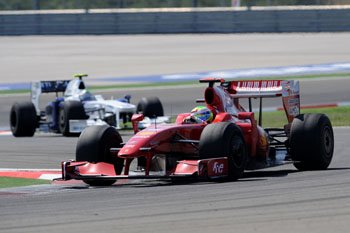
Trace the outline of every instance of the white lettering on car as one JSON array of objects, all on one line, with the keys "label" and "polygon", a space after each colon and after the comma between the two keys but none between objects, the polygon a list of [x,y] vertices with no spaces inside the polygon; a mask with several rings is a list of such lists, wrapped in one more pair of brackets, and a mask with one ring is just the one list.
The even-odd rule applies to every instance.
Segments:
[{"label": "white lettering on car", "polygon": [[213,166],[213,172],[216,172],[214,173],[219,174],[223,172],[224,164],[220,164],[217,162],[215,162]]}]

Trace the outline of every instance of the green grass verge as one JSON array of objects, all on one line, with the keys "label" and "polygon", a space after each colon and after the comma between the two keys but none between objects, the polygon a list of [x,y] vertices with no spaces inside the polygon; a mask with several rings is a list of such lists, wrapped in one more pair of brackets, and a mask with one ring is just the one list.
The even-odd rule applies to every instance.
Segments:
[{"label": "green grass verge", "polygon": [[[89,91],[90,90],[97,90],[114,89],[131,88],[154,87],[165,86],[169,86],[188,85],[199,84],[199,80],[194,80],[194,81],[172,82],[145,83],[123,84],[114,85],[92,86],[88,86]],[[284,76],[262,77],[254,78],[250,79],[253,80],[285,80],[289,79],[294,80],[304,79],[317,78],[326,78],[345,77],[349,77],[350,79],[350,73],[335,73],[331,74],[314,74],[306,75]],[[28,90],[6,90],[0,91],[0,95],[3,94],[15,94],[30,93],[30,92],[29,88]],[[232,79],[228,79],[226,80],[230,80]]]},{"label": "green grass verge", "polygon": [[3,94],[30,94],[30,90],[29,89],[27,90],[4,90],[0,91],[0,95]]},{"label": "green grass verge", "polygon": [[[301,112],[302,114],[309,113],[321,113],[326,114],[329,118],[332,124],[332,126],[350,126],[350,106],[345,106],[343,107],[334,107],[324,108],[306,109],[302,109]],[[285,124],[287,124],[287,119],[284,111],[278,111],[274,112],[263,112],[262,115],[262,123],[263,127],[281,127]],[[260,114],[256,113],[256,119],[258,119],[259,115]]]},{"label": "green grass verge", "polygon": [[52,182],[49,180],[34,179],[24,178],[6,177],[0,177],[0,188],[6,188],[23,186],[27,186],[41,184],[49,184]]}]

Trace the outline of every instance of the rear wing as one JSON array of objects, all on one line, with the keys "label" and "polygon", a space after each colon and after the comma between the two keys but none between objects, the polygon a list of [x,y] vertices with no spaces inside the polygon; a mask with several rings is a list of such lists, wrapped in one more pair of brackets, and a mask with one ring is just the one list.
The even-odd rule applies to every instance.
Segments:
[{"label": "rear wing", "polygon": [[282,80],[251,80],[253,81],[247,80],[249,81],[235,81],[229,82],[225,85],[228,85],[227,91],[231,94],[235,95],[236,98],[240,98],[249,97],[253,98],[262,97],[275,97],[282,96],[282,93],[284,84]]},{"label": "rear wing", "polygon": [[57,80],[55,81],[35,81],[31,83],[31,100],[34,105],[36,109],[37,115],[40,115],[39,102],[39,98],[42,93],[56,93],[56,96],[58,92],[64,92],[66,89],[70,80]]},{"label": "rear wing", "polygon": [[41,92],[44,93],[51,93],[56,92],[56,93],[60,92],[64,92],[65,91],[67,86],[70,81],[71,80],[59,80],[57,81],[40,81]]},{"label": "rear wing", "polygon": [[[289,123],[291,123],[296,116],[300,114],[300,104],[299,81],[291,80],[245,80],[243,81],[239,81],[223,82],[222,84],[231,95],[234,98],[260,98],[260,112],[262,107],[261,100],[263,98],[282,97],[282,101],[285,112]],[[261,122],[261,119],[258,120]]]},{"label": "rear wing", "polygon": [[282,101],[285,112],[289,123],[291,123],[296,116],[300,114],[300,102],[299,85],[299,81],[291,80],[252,80],[230,81],[226,81],[222,79],[208,78],[199,80],[202,83],[209,83],[209,87],[213,87],[214,83],[220,83],[223,88],[231,95],[231,97],[236,99],[243,98],[249,98],[249,111],[252,112],[251,98],[260,98],[259,115],[259,125],[261,125],[262,107],[262,99],[265,98],[282,97]]},{"label": "rear wing", "polygon": [[222,79],[209,78],[199,80],[202,83],[209,83],[209,87],[213,87],[214,83],[220,83],[222,87],[223,87],[232,95],[236,98],[248,98],[269,97],[277,97],[282,96],[283,92],[283,87],[289,85],[294,80],[252,80],[230,81],[226,81]]}]

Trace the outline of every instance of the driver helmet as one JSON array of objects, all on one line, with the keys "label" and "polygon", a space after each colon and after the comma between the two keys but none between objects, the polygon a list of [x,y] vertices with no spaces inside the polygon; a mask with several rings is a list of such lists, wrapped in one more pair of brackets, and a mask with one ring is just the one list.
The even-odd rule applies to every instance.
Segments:
[{"label": "driver helmet", "polygon": [[214,117],[212,112],[209,108],[202,106],[198,106],[191,110],[190,116],[201,120],[201,121],[209,123],[213,120]]},{"label": "driver helmet", "polygon": [[80,100],[83,101],[87,101],[96,100],[95,96],[90,93],[90,92],[85,89],[84,90],[83,89],[79,95]]}]

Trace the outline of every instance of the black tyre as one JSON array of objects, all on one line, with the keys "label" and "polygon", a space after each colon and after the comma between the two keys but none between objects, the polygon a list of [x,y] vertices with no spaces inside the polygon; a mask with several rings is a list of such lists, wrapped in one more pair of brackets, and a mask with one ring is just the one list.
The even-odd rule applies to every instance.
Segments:
[{"label": "black tyre", "polygon": [[[76,151],[76,161],[87,161],[93,163],[100,162],[104,162],[114,164],[116,174],[121,174],[123,168],[124,160],[116,156],[113,156],[110,152],[110,148],[115,148],[119,147],[122,142],[122,139],[119,133],[114,127],[106,126],[92,126],[83,130],[78,140]],[[92,186],[104,186],[111,185],[117,181],[115,180],[86,180],[84,182]]]},{"label": "black tyre", "polygon": [[58,120],[59,128],[60,132],[65,136],[70,136],[79,135],[79,133],[70,133],[69,130],[69,120],[80,119],[86,119],[88,118],[86,114],[82,103],[78,101],[65,101],[61,107],[60,107]]},{"label": "black tyre", "polygon": [[137,106],[137,111],[138,113],[142,113],[144,116],[152,118],[156,116],[164,116],[164,113],[162,105],[158,97],[143,97],[139,102]]},{"label": "black tyre", "polygon": [[34,135],[35,131],[38,126],[38,122],[35,108],[33,103],[29,102],[24,102],[20,103],[16,102],[12,107],[11,109],[10,116],[10,125],[12,133],[15,137],[23,137],[27,136],[30,137]]},{"label": "black tyre", "polygon": [[228,170],[230,180],[235,180],[239,179],[242,175],[244,171],[246,165],[247,159],[247,155],[245,142],[242,131],[238,126],[233,123],[227,122],[217,123],[211,124],[205,127],[202,133],[200,138],[199,151],[200,158],[203,159],[221,157],[228,157]]},{"label": "black tyre", "polygon": [[300,170],[322,170],[327,169],[332,159],[334,147],[334,137],[331,123],[328,117],[323,114],[301,114],[294,119],[292,123],[290,138],[290,151],[292,158],[295,161],[294,166]]}]

